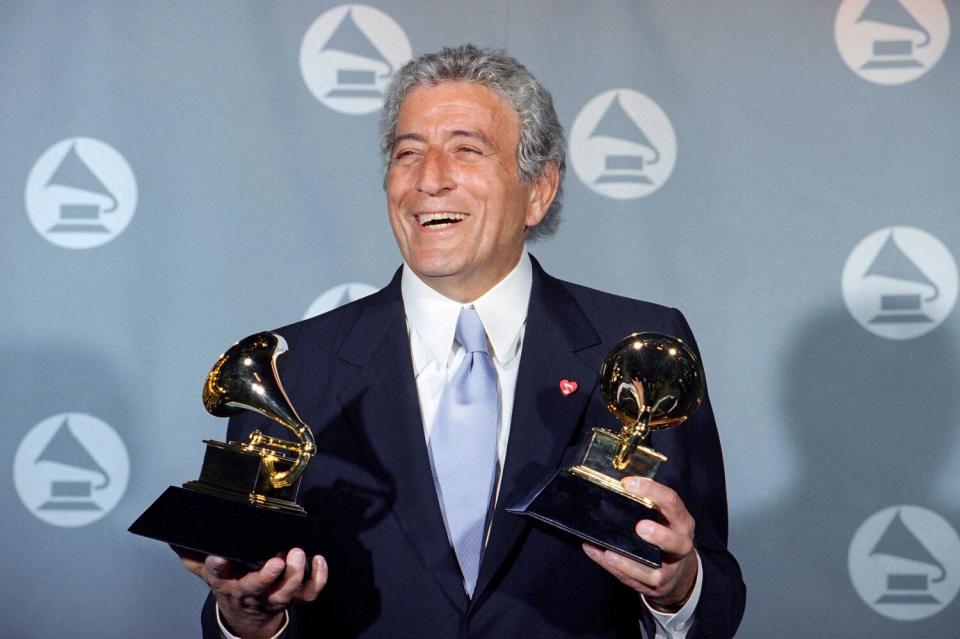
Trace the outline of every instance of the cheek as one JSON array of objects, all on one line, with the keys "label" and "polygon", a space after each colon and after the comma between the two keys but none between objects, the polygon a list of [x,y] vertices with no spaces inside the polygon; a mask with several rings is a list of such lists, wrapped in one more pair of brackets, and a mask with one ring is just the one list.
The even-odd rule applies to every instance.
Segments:
[{"label": "cheek", "polygon": [[399,202],[411,189],[411,178],[402,167],[394,167],[388,170],[387,176],[384,184],[384,188],[388,202]]}]

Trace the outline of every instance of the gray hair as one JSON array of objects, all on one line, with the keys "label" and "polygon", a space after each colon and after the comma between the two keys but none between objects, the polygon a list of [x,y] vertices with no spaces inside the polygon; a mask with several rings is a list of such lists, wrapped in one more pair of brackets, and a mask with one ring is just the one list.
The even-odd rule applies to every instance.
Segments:
[{"label": "gray hair", "polygon": [[459,81],[475,83],[493,91],[510,103],[517,112],[520,125],[520,136],[517,154],[518,170],[522,182],[533,182],[543,176],[550,162],[555,163],[559,171],[560,185],[555,197],[542,221],[530,230],[529,240],[537,239],[554,234],[559,223],[562,201],[562,182],[565,171],[565,143],[562,126],[554,109],[552,96],[521,63],[501,50],[482,49],[468,44],[454,48],[444,48],[439,52],[425,54],[405,64],[395,75],[387,91],[380,122],[380,151],[384,170],[389,169],[396,127],[401,106],[408,93],[417,86],[438,84],[445,81]]}]

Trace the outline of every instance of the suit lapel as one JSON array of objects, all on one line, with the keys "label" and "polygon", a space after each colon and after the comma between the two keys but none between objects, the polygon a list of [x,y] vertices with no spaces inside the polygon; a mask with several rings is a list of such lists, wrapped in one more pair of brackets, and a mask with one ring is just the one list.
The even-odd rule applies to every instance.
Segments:
[{"label": "suit lapel", "polygon": [[337,354],[339,358],[355,366],[356,374],[348,379],[338,392],[338,397],[357,441],[380,485],[401,529],[426,569],[432,574],[447,597],[457,609],[464,610],[467,602],[457,561],[448,541],[434,486],[425,440],[400,291],[399,271],[386,289],[370,298]]},{"label": "suit lapel", "polygon": [[[562,283],[547,275],[534,259],[534,278],[525,330],[506,457],[499,494],[489,539],[485,549],[473,604],[479,604],[487,588],[504,565],[513,547],[529,528],[527,521],[504,510],[557,469],[565,449],[572,443],[597,381],[597,369],[601,357],[599,336]],[[559,382],[564,379],[578,382],[578,389],[565,397],[560,391]]]}]

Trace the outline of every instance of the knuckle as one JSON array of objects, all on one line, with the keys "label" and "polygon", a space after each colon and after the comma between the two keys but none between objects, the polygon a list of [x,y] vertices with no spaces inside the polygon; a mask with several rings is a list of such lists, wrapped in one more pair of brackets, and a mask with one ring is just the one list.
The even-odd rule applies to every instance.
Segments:
[{"label": "knuckle", "polygon": [[274,607],[287,607],[291,601],[291,597],[290,594],[282,591],[277,591],[265,599],[267,604]]},{"label": "knuckle", "polygon": [[680,506],[682,506],[679,496],[675,491],[669,490],[665,495],[663,501],[668,508],[672,509],[676,509]]},{"label": "knuckle", "polygon": [[659,546],[662,545],[665,540],[666,533],[666,529],[661,526],[654,526],[650,531],[648,535],[649,540],[654,544]]},{"label": "knuckle", "polygon": [[640,527],[639,523],[636,531],[639,537],[640,536],[645,540],[653,544],[658,546],[662,544],[663,528],[659,525],[645,525],[643,535],[640,534]]},{"label": "knuckle", "polygon": [[651,571],[651,573],[646,581],[649,586],[654,589],[658,589],[663,582],[663,577],[662,570],[658,570]]}]

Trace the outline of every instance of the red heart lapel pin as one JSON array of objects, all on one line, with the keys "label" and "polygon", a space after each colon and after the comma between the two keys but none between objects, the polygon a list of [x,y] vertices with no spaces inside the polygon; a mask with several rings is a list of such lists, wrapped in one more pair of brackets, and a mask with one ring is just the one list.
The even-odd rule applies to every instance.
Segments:
[{"label": "red heart lapel pin", "polygon": [[564,396],[568,396],[576,391],[578,387],[578,383],[575,381],[564,379],[559,382],[559,387],[561,392]]}]

